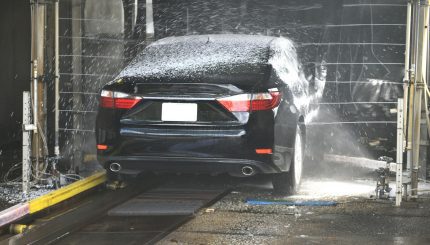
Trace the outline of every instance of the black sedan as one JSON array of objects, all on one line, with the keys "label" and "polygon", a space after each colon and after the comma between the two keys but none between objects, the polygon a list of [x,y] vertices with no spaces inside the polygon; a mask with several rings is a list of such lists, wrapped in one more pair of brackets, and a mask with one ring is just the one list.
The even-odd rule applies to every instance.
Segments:
[{"label": "black sedan", "polygon": [[300,182],[302,172],[305,132],[304,121],[307,109],[307,95],[308,85],[301,72],[294,45],[287,38],[246,35],[195,35],[197,36],[171,37],[159,40],[146,47],[119,75],[116,79],[102,88],[96,126],[98,160],[108,172],[111,178],[128,175],[135,175],[143,171],[158,172],[219,174],[226,173],[235,176],[252,176],[258,174],[271,174],[275,190],[284,193],[294,193]]}]

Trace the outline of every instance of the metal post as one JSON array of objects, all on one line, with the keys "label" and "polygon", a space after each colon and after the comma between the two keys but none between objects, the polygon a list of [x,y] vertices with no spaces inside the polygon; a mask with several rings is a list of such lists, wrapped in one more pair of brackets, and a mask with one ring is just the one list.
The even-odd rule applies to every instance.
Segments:
[{"label": "metal post", "polygon": [[133,33],[136,27],[137,22],[138,8],[138,0],[134,0],[133,6],[132,19],[133,20],[132,23],[132,27]]},{"label": "metal post", "polygon": [[189,9],[187,6],[186,11],[186,35],[189,35],[190,32],[189,27]]},{"label": "metal post", "polygon": [[54,63],[55,77],[55,128],[55,139],[54,154],[58,157],[60,153],[59,144],[59,102],[60,98],[59,87],[59,52],[59,1],[57,0],[55,1],[54,12],[54,47],[55,59]]},{"label": "metal post", "polygon": [[[411,28],[411,13],[412,9],[410,0],[409,2],[408,0],[407,9],[406,31],[405,46],[405,71],[403,80],[404,84],[404,108],[407,108],[408,98],[408,83],[410,80],[410,50]],[[404,120],[404,122],[403,126],[404,130],[407,130],[407,125],[406,127],[407,120]],[[405,113],[404,118],[408,118],[406,117],[407,109],[403,112]],[[406,131],[404,131],[404,135],[407,135]],[[406,142],[404,142],[403,145],[406,145]]]},{"label": "metal post", "polygon": [[[82,39],[77,38],[72,40],[72,52],[74,56],[72,60],[72,71],[73,75],[72,80],[72,86],[73,92],[78,92],[73,94],[73,100],[72,110],[77,111],[82,110],[83,103],[82,96],[79,92],[83,91],[83,83],[85,82],[84,77],[80,74],[84,73],[83,61],[81,57],[83,50],[83,44]],[[79,169],[82,163],[83,139],[81,132],[77,131],[72,134],[72,145],[70,149],[72,150],[71,154],[73,155],[72,161],[72,165],[69,172],[73,172],[78,169]],[[72,3],[72,19],[78,20],[83,18],[82,11],[84,0],[73,0]],[[83,114],[77,113],[73,113],[73,128],[77,129],[81,128],[84,121]],[[72,36],[81,36],[83,32],[82,23],[81,21],[74,21],[72,24]]]},{"label": "metal post", "polygon": [[44,133],[46,130],[45,120],[46,112],[46,103],[45,84],[38,79],[44,74],[45,48],[45,32],[46,6],[45,4],[41,4],[39,0],[35,0],[32,4],[33,8],[32,9],[32,24],[33,28],[32,39],[32,59],[33,63],[32,72],[32,89],[33,123],[36,128],[33,132],[32,143],[32,154],[35,158],[33,169],[35,170],[36,179],[39,179],[40,172],[44,167],[44,163],[39,162],[39,159],[44,152],[42,151],[44,145],[40,144],[45,139]]},{"label": "metal post", "polygon": [[426,85],[426,78],[425,78],[427,62],[428,62],[426,55],[428,46],[426,31],[428,20],[428,8],[429,0],[425,1],[413,0],[411,24],[412,32],[411,38],[410,59],[411,64],[410,66],[408,96],[409,104],[408,102],[407,145],[407,167],[410,171],[411,185],[411,194],[413,198],[416,198],[418,193],[418,176],[420,151],[421,129],[421,122],[422,114],[421,110],[422,106],[423,91]]},{"label": "metal post", "polygon": [[428,114],[425,112],[428,111],[427,106],[427,95],[426,93],[428,89],[427,86],[427,67],[429,62],[427,54],[428,52],[428,34],[429,10],[429,3],[427,0],[426,3],[423,0],[420,5],[420,27],[419,31],[420,35],[420,41],[418,61],[419,63],[417,71],[418,76],[421,87],[422,92],[421,105],[421,122],[419,154],[418,161],[417,159],[419,165],[418,176],[419,179],[426,179],[427,163],[428,155],[427,151],[428,145],[428,135],[427,128]]},{"label": "metal post", "polygon": [[33,103],[32,101],[33,114],[32,112],[33,123],[35,127],[33,131],[33,140],[34,142],[33,155],[36,159],[35,164],[36,175],[39,173],[37,173],[39,161],[39,139],[37,126],[38,122],[38,63],[36,58],[34,61],[33,59],[33,86],[32,95]]},{"label": "metal post", "polygon": [[[133,40],[134,36],[135,28],[137,17],[137,0],[123,0],[124,6],[124,11],[125,15],[124,22],[124,38],[127,40]],[[124,44],[125,48],[124,54],[127,59],[127,61],[129,61],[135,56],[135,52],[136,52],[134,43],[130,42],[127,42]]]},{"label": "metal post", "polygon": [[31,117],[31,101],[30,92],[24,90],[23,95],[23,125],[22,158],[22,190],[24,195],[28,195],[30,188],[30,181],[31,163],[30,159],[31,151],[31,135],[30,131],[25,128],[31,123],[30,115]]},{"label": "metal post", "polygon": [[413,130],[412,153],[411,179],[411,192],[412,198],[416,198],[418,191],[418,181],[419,159],[420,142],[421,136],[420,138],[421,122],[421,106],[422,92],[423,88],[422,85],[417,83],[416,90],[415,100],[414,105],[414,110],[413,114],[414,118]]},{"label": "metal post", "polygon": [[[32,49],[33,47],[32,62],[33,66],[32,67],[33,89],[33,121],[37,123],[38,117],[38,98],[37,93],[38,83],[37,78],[38,80],[38,66],[37,62],[38,52],[39,51],[38,47],[39,43],[38,34],[38,10],[39,12],[38,6],[38,1],[34,1],[33,12],[33,20],[32,18],[33,26],[33,34],[32,38],[33,44]],[[37,128],[33,133],[37,134]]]},{"label": "metal post", "polygon": [[416,82],[417,48],[417,36],[418,32],[417,27],[417,2],[413,0],[411,8],[411,19],[410,21],[411,29],[410,56],[410,63],[408,90],[407,122],[407,141],[406,145],[407,159],[407,172],[411,181],[411,189],[414,189],[412,182],[415,180],[413,176],[414,158],[414,145],[415,131],[414,129],[416,125],[414,121],[417,102],[416,97]]},{"label": "metal post", "polygon": [[421,114],[421,109],[422,91],[423,87],[420,75],[421,73],[421,57],[420,50],[421,52],[420,42],[421,40],[421,14],[420,5],[418,1],[414,5],[414,30],[414,58],[415,72],[414,76],[415,84],[415,93],[413,98],[412,117],[413,123],[409,126],[412,126],[412,144],[411,155],[412,153],[411,162],[411,194],[412,198],[417,198],[418,180],[419,157],[420,141]]},{"label": "metal post", "polygon": [[406,138],[405,144],[406,158],[406,167],[407,179],[408,181],[405,186],[405,195],[408,196],[408,190],[409,180],[411,179],[412,157],[413,121],[414,96],[415,94],[415,60],[414,58],[416,53],[415,48],[414,36],[411,34],[416,32],[415,24],[416,24],[414,16],[415,16],[415,3],[412,7],[412,1],[409,1],[407,11],[407,27],[405,62],[405,83],[405,93],[405,119],[404,127]]},{"label": "metal post", "polygon": [[146,0],[146,41],[146,45],[149,45],[154,39],[154,31],[153,12],[153,1],[151,0]]},{"label": "metal post", "polygon": [[403,99],[399,97],[398,101],[397,114],[397,144],[396,165],[396,206],[400,206],[401,205],[402,197],[403,178],[402,174],[403,166],[403,140],[404,142],[403,135],[403,119],[404,115],[403,106]]},{"label": "metal post", "polygon": [[[38,63],[37,59],[35,60],[33,60],[33,99],[33,120],[35,124],[36,125],[38,121]],[[34,131],[34,133],[37,133],[37,127]]]}]

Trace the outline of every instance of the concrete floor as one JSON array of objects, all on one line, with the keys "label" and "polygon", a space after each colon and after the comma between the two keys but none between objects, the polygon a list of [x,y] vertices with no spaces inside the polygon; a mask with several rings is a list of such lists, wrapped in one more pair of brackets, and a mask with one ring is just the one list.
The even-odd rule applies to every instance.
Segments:
[{"label": "concrete floor", "polygon": [[[272,196],[270,183],[258,181],[236,187],[231,193],[215,204],[199,213],[196,218],[180,227],[162,240],[159,244],[365,244],[430,244],[430,196],[423,196],[416,202],[404,202],[402,208],[393,207],[394,201],[386,200],[375,200],[369,197],[374,193],[375,183],[371,178],[371,171],[346,168],[333,168],[329,167],[325,170],[320,169],[312,174],[307,174],[300,191],[297,195],[289,197],[277,196]],[[330,207],[300,207],[280,205],[262,206],[249,205],[244,202],[247,198],[266,199],[285,199],[293,201],[314,200],[336,201],[338,205]],[[324,175],[324,179],[317,178]]]},{"label": "concrete floor", "polygon": [[[224,176],[213,177],[205,176],[179,176],[171,179],[176,185],[223,186],[231,187],[232,191],[216,203],[200,211],[195,218],[184,224],[161,240],[158,244],[365,244],[430,244],[430,196],[422,194],[417,202],[404,202],[402,207],[396,208],[393,200],[376,200],[372,198],[376,184],[373,178],[374,174],[372,170],[352,167],[347,165],[329,162],[325,162],[314,165],[306,165],[305,174],[301,188],[297,195],[291,196],[272,196],[272,187],[267,178],[232,178]],[[250,205],[244,202],[248,199],[263,199],[297,201],[307,201],[311,200],[336,202],[336,206],[315,207],[278,205],[260,206]],[[419,188],[429,190],[429,185]],[[158,230],[155,226],[153,231]]]},{"label": "concrete floor", "polygon": [[[393,208],[391,204],[364,200],[342,203],[335,207],[286,207],[272,208],[250,207],[243,210],[237,210],[227,207],[223,208],[218,205],[214,205],[215,211],[211,213],[203,213],[162,240],[159,244],[292,244],[362,244],[366,243],[375,244],[430,244],[430,238],[430,204],[428,200],[419,202],[409,207]],[[232,195],[222,201],[227,201],[237,198]]]}]

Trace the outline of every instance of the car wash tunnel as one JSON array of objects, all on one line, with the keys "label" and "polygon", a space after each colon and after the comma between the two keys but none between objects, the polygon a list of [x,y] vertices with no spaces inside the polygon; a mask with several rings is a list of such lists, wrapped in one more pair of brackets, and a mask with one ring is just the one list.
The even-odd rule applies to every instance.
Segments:
[{"label": "car wash tunnel", "polygon": [[1,2],[0,53],[0,244],[393,244],[430,244],[430,182],[429,44],[430,0],[70,0],[9,0]]}]

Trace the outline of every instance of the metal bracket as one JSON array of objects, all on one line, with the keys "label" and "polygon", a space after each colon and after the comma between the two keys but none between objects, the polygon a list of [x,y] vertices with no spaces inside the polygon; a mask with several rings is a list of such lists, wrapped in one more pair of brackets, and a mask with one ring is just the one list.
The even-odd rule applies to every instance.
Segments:
[{"label": "metal bracket", "polygon": [[403,171],[402,178],[402,184],[409,184],[411,183],[411,179],[410,175],[411,175],[410,171]]},{"label": "metal bracket", "polygon": [[30,124],[31,122],[31,99],[30,92],[24,90],[23,95],[23,129],[22,138],[23,136],[22,145],[22,190],[24,195],[28,194],[30,190],[31,163],[31,133],[28,131],[32,131],[36,128],[34,124]]},{"label": "metal bracket", "polygon": [[26,124],[24,125],[23,126],[23,130],[26,131],[34,131],[38,128],[33,124]]},{"label": "metal bracket", "polygon": [[391,162],[387,164],[387,169],[388,167],[389,171],[394,173],[397,172],[397,163],[393,162]]}]

